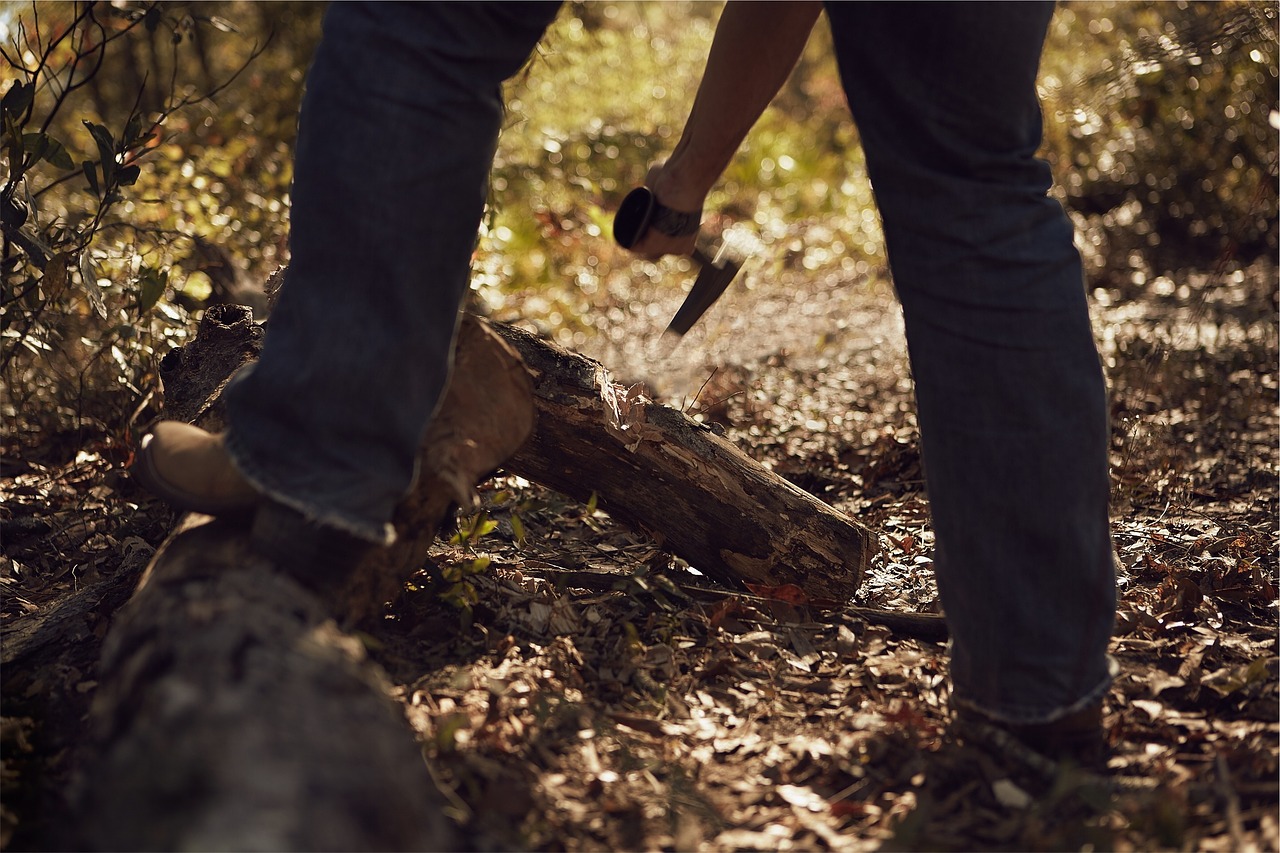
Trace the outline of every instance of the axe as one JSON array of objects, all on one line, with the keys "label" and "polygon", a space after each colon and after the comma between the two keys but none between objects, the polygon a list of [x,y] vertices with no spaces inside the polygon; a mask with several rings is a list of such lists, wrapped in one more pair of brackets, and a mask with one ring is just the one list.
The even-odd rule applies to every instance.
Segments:
[{"label": "axe", "polygon": [[[639,241],[647,229],[652,226],[672,236],[681,236],[696,232],[699,224],[698,216],[674,211],[660,204],[651,190],[642,186],[631,191],[623,200],[614,218],[614,236],[617,244],[629,249]],[[694,283],[685,300],[665,331],[682,337],[690,329],[724,292],[740,270],[743,262],[726,256],[723,248],[714,259],[700,248],[695,248],[690,257],[701,267]]]}]

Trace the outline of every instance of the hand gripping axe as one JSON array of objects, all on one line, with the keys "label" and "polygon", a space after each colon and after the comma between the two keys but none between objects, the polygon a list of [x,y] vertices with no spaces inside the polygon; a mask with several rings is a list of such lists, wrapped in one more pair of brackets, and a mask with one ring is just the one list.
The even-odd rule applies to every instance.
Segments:
[{"label": "hand gripping axe", "polygon": [[[614,236],[617,244],[629,249],[639,241],[649,227],[653,227],[670,236],[684,236],[696,232],[699,225],[699,215],[677,212],[660,204],[651,190],[643,186],[630,191],[621,204],[614,218]],[[665,331],[682,337],[693,326],[724,292],[740,270],[743,262],[726,255],[723,249],[713,258],[700,248],[695,248],[690,257],[700,266],[697,277],[685,300]]]}]

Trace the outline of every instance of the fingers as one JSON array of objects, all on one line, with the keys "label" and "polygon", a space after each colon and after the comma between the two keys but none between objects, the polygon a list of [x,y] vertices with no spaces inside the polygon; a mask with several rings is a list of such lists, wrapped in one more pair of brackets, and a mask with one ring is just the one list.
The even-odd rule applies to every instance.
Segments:
[{"label": "fingers", "polygon": [[[690,191],[673,178],[664,161],[659,161],[650,166],[644,184],[652,190],[657,201],[669,208],[680,211],[702,211],[704,195]],[[633,253],[647,260],[655,260],[665,255],[690,255],[694,250],[697,233],[681,236],[670,236],[651,226],[631,248]]]},{"label": "fingers", "polygon": [[629,250],[643,259],[650,260],[656,260],[665,255],[691,255],[695,248],[696,234],[682,237],[673,237],[663,234],[655,229],[650,228],[645,233],[643,237]]}]

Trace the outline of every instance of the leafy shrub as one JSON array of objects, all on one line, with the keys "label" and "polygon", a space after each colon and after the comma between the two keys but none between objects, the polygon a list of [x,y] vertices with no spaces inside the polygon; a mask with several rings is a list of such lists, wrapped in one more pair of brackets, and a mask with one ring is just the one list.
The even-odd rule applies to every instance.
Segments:
[{"label": "leafy shrub", "polygon": [[1276,210],[1277,66],[1276,5],[1268,3],[1087,3],[1065,4],[1055,19],[1042,74],[1049,151],[1070,208],[1098,221],[1108,233],[1129,232],[1138,248],[1164,257],[1165,268],[1211,260],[1233,244],[1245,257],[1276,253]]},{"label": "leafy shrub", "polygon": [[[279,224],[287,202],[287,145],[277,138],[268,143],[277,160],[264,171],[282,173],[277,194],[264,175],[245,168],[245,141],[226,125],[236,111],[216,112],[215,99],[241,81],[240,74],[263,50],[266,40],[247,46],[234,23],[206,4],[33,3],[30,7],[10,7],[0,22],[5,61],[16,72],[3,93],[3,148],[9,171],[0,191],[3,232],[3,294],[0,298],[0,373],[9,392],[3,402],[5,421],[14,426],[8,437],[50,445],[58,435],[73,430],[66,452],[81,445],[84,431],[118,440],[156,394],[155,363],[192,325],[186,310],[203,304],[185,293],[198,239],[222,237],[216,225],[232,218],[206,199],[225,192],[206,175],[220,176],[276,197],[263,205]],[[237,203],[239,224],[254,205]]]}]

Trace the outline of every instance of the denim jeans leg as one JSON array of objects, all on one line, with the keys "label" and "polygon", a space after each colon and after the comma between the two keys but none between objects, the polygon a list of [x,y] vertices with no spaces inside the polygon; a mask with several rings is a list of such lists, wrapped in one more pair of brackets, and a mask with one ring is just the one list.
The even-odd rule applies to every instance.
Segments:
[{"label": "denim jeans leg", "polygon": [[500,83],[521,69],[558,8],[558,3],[335,3],[326,14],[323,37],[310,71],[300,121],[291,212],[291,260],[280,299],[271,317],[261,360],[237,377],[228,391],[228,449],[246,476],[272,498],[309,518],[375,543],[389,542],[393,508],[412,483],[420,441],[447,382],[455,332],[503,112]]},{"label": "denim jeans leg", "polygon": [[1041,118],[1034,85],[1051,3],[835,3],[827,5],[845,89],[859,130],[883,223],[891,268],[906,322],[936,545],[936,573],[953,639],[951,669],[956,700],[1008,722],[1048,722],[1100,698],[1111,680],[1107,649],[1115,617],[1115,583],[1108,515],[1107,410],[1102,371],[1090,327],[1081,266],[1068,217],[1047,194],[1052,181],[1048,166],[1034,156],[1041,140]]}]

